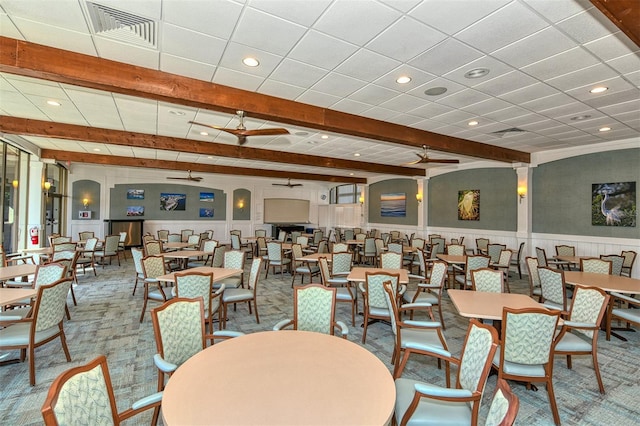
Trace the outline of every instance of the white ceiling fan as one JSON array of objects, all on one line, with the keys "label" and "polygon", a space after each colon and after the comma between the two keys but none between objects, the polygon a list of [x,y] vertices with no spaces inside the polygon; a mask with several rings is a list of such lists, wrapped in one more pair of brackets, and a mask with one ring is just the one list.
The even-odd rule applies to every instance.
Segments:
[{"label": "white ceiling fan", "polygon": [[188,176],[186,177],[166,177],[167,179],[180,180],[184,180],[200,182],[203,178],[201,177],[195,177],[191,175],[191,170],[187,170],[188,174]]}]

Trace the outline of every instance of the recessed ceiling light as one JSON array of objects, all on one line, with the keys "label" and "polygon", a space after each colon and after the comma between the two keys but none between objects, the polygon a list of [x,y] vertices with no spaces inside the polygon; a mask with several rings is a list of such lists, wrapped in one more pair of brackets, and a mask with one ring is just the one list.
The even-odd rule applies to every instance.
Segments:
[{"label": "recessed ceiling light", "polygon": [[93,151],[98,152],[102,151],[101,150],[100,148],[94,148]]},{"label": "recessed ceiling light", "polygon": [[259,61],[256,59],[252,57],[245,57],[242,62],[247,66],[252,67],[256,67],[259,65]]},{"label": "recessed ceiling light", "polygon": [[354,173],[349,173],[350,176],[354,176]]},{"label": "recessed ceiling light", "polygon": [[479,122],[475,120],[471,120],[473,121],[468,122],[468,125],[471,126],[475,126],[479,124]]},{"label": "recessed ceiling light", "polygon": [[330,137],[327,135],[323,135],[322,134],[321,139],[327,139]]},{"label": "recessed ceiling light", "polygon": [[358,157],[362,154],[358,153],[355,153],[354,156],[356,157]]},{"label": "recessed ceiling light", "polygon": [[207,159],[213,159],[213,156],[207,156]]},{"label": "recessed ceiling light", "polygon": [[209,133],[205,131],[202,131],[201,130],[200,135],[204,136],[208,136],[209,134]]},{"label": "recessed ceiling light", "polygon": [[574,121],[578,121],[585,120],[592,117],[590,116],[592,115],[581,115],[579,116],[575,116],[570,118],[570,120]]},{"label": "recessed ceiling light", "polygon": [[408,76],[401,76],[395,81],[400,84],[405,84],[410,82],[411,80],[412,79]]},{"label": "recessed ceiling light", "polygon": [[306,136],[310,133],[303,131],[298,131],[300,132],[296,132],[295,135],[300,136]]},{"label": "recessed ceiling light", "polygon": [[448,89],[444,87],[435,87],[425,90],[425,95],[432,96],[438,96],[444,94]]},{"label": "recessed ceiling light", "polygon": [[590,90],[590,94],[591,93],[595,94],[604,92],[608,90],[608,87],[600,86],[599,86]]},{"label": "recessed ceiling light", "polygon": [[605,127],[607,126],[600,128],[599,131],[602,132],[610,131],[612,129],[609,127]]},{"label": "recessed ceiling light", "polygon": [[490,70],[486,68],[476,68],[478,69],[473,69],[464,74],[465,78],[472,79],[478,78],[482,77],[486,75],[490,72]]},{"label": "recessed ceiling light", "polygon": [[185,114],[184,112],[175,110],[169,110],[168,112],[171,114],[178,116],[184,116]]},{"label": "recessed ceiling light", "polygon": [[47,104],[53,106],[60,106],[61,104],[59,102],[51,100],[47,101]]}]

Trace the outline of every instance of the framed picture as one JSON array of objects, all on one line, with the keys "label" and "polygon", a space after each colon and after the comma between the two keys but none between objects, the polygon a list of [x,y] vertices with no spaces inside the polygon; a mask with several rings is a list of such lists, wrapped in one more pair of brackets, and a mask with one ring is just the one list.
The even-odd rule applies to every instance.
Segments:
[{"label": "framed picture", "polygon": [[127,192],[127,199],[144,199],[144,189],[128,189]]},{"label": "framed picture", "polygon": [[406,217],[406,193],[388,193],[386,194],[381,194],[380,202],[381,210],[381,217]]},{"label": "framed picture", "polygon": [[199,217],[209,218],[213,218],[214,216],[214,209],[208,208],[200,208],[199,211]]},{"label": "framed picture", "polygon": [[91,211],[86,211],[87,210],[83,211],[79,211],[79,219],[91,219]]},{"label": "framed picture", "polygon": [[144,216],[144,206],[128,206],[127,209],[126,216]]},{"label": "framed picture", "polygon": [[463,190],[458,192],[458,220],[468,220],[479,221],[480,205],[480,190]]},{"label": "framed picture", "polygon": [[597,226],[611,226],[636,227],[636,182],[619,182],[617,183],[606,183],[592,184],[592,194],[591,211],[592,225]]},{"label": "framed picture", "polygon": [[215,197],[214,193],[210,192],[200,192],[200,202],[214,202]]},{"label": "framed picture", "polygon": [[167,211],[186,211],[186,194],[168,193],[160,193],[160,210]]}]

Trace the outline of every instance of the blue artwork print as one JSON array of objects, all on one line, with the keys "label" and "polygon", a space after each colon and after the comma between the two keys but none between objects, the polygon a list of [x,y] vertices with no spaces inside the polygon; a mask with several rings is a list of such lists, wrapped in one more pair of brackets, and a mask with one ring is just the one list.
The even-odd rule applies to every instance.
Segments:
[{"label": "blue artwork print", "polygon": [[381,206],[381,217],[406,217],[406,193],[388,193],[386,194],[381,194],[380,204]]},{"label": "blue artwork print", "polygon": [[200,202],[214,202],[215,195],[213,194],[215,193],[207,192],[200,192]]},{"label": "blue artwork print", "polygon": [[199,212],[200,212],[199,216],[201,217],[208,218],[213,218],[214,216],[214,211],[213,209],[205,208],[200,208]]},{"label": "blue artwork print", "polygon": [[162,193],[160,195],[160,210],[167,211],[182,211],[186,210],[186,194]]}]

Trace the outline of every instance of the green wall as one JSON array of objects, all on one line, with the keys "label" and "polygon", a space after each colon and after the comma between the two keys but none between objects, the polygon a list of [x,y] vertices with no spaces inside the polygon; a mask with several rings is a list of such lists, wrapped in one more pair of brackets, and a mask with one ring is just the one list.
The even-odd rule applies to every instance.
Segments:
[{"label": "green wall", "polygon": [[[100,200],[101,202],[100,193],[100,183],[90,180],[79,180],[72,183],[72,219],[79,219],[79,211],[91,211],[91,220],[100,220]],[[89,201],[88,207],[85,210],[82,201],[86,197]]]},{"label": "green wall", "polygon": [[[428,200],[428,226],[462,228],[513,231],[517,231],[517,175],[515,170],[510,168],[488,168],[459,171],[441,175],[428,179],[428,193],[424,195]],[[480,213],[478,221],[458,220],[457,202],[460,190],[480,190]]]},{"label": "green wall", "polygon": [[248,189],[241,188],[233,191],[233,220],[251,220],[251,193]]},{"label": "green wall", "polygon": [[[207,220],[226,221],[226,206],[227,196],[222,190],[195,186],[174,184],[140,184],[130,183],[128,184],[119,184],[110,190],[110,214],[109,219],[135,219],[158,220]],[[160,210],[160,193],[169,193],[186,194],[186,205],[184,211],[168,211]],[[128,206],[144,206],[144,216],[126,216]],[[144,199],[127,199],[127,192],[130,189],[144,190]],[[200,192],[214,193],[214,202],[200,202]],[[214,214],[213,218],[209,217],[200,217],[200,208],[213,208]]]},{"label": "green wall", "polygon": [[[415,226],[418,224],[418,203],[414,195],[418,192],[417,180],[409,179],[394,179],[371,184],[369,187],[368,214],[370,223],[397,224]],[[388,193],[406,193],[406,217],[381,217],[380,196]]]},{"label": "green wall", "polygon": [[640,238],[640,228],[637,224],[637,213],[635,227],[602,226],[592,226],[591,221],[592,183],[636,182],[636,192],[640,181],[640,148],[602,152],[564,159],[543,164],[533,169],[532,199],[533,203],[532,230],[537,233],[551,233],[626,238]]}]

